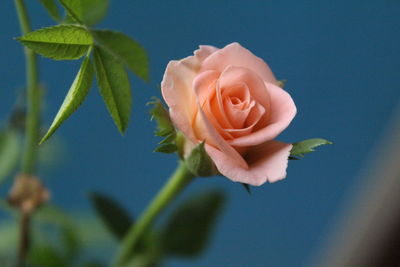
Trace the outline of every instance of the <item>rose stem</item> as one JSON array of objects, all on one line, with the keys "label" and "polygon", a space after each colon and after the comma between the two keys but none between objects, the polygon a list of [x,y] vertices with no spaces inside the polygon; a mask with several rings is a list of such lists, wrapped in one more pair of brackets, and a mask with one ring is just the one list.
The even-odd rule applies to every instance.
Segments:
[{"label": "rose stem", "polygon": [[[21,171],[26,174],[33,174],[35,170],[37,155],[39,131],[40,101],[40,93],[38,83],[38,75],[37,56],[33,51],[24,47],[26,63],[26,74],[27,106],[27,115],[25,125],[25,140],[21,165]],[[17,254],[18,259],[17,260],[18,266],[23,266],[28,253],[30,236],[30,213],[25,214],[20,208],[20,238],[19,251]],[[31,30],[27,13],[23,0],[14,0],[20,26],[22,34],[24,35],[30,32]]]},{"label": "rose stem", "polygon": [[132,226],[123,240],[121,246],[117,252],[117,256],[114,262],[114,266],[124,266],[132,256],[137,248],[141,238],[142,238],[153,222],[156,218],[164,209],[189,183],[194,177],[194,176],[187,168],[184,162],[180,161],[177,168],[168,181],[156,196],[135,224]]}]

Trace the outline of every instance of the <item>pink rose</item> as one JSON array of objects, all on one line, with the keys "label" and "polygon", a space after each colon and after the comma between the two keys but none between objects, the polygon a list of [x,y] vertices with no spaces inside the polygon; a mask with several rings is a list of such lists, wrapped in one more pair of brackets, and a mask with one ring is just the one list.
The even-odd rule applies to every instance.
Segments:
[{"label": "pink rose", "polygon": [[182,132],[189,141],[186,145],[192,146],[205,140],[205,149],[215,164],[219,172],[231,180],[257,186],[267,181],[272,182],[285,178],[288,159],[292,145],[273,140],[289,125],[296,113],[296,106],[288,93],[279,87],[276,79],[268,66],[265,62],[237,43],[232,43],[221,49],[210,46],[201,46],[193,55],[178,61],[170,61],[166,69],[162,83],[162,94],[169,108],[170,116],[177,129]]}]

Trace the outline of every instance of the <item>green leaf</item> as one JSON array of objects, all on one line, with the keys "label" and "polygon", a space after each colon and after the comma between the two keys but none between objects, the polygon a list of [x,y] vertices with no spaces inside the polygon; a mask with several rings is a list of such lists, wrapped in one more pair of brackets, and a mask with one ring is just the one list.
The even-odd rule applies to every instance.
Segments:
[{"label": "green leaf", "polygon": [[203,176],[211,176],[216,174],[214,164],[212,160],[207,153],[204,148],[205,144],[206,143],[202,142],[194,148],[192,150],[188,157],[185,160],[186,165],[187,167],[194,175],[202,177]]},{"label": "green leaf", "polygon": [[56,0],[40,0],[40,1],[47,11],[54,21],[59,22],[61,21],[61,17],[56,3]]},{"label": "green leaf", "polygon": [[90,33],[85,28],[75,25],[60,25],[52,27],[44,28],[31,32],[21,37],[17,38],[21,43],[35,52],[43,56],[57,60],[72,60],[77,59],[83,56],[93,44],[93,39]]},{"label": "green leaf", "polygon": [[86,97],[88,93],[92,83],[93,73],[93,69],[88,54],[83,61],[80,69],[61,106],[48,131],[39,143],[42,143],[50,137],[57,129],[71,114],[75,112],[82,103]]},{"label": "green leaf", "polygon": [[94,261],[89,261],[91,262],[86,262],[79,266],[82,267],[104,267],[106,266],[98,262]]},{"label": "green leaf", "polygon": [[128,76],[124,68],[119,62],[115,61],[109,53],[100,48],[96,47],[94,51],[94,61],[98,86],[101,94],[109,112],[120,132],[124,133],[128,126],[131,111],[132,101],[131,91]]},{"label": "green leaf", "polygon": [[83,1],[79,1],[82,3],[83,21],[85,24],[90,25],[94,25],[101,21],[105,16],[106,16],[109,5],[109,0],[87,0]]},{"label": "green leaf", "polygon": [[154,152],[168,153],[167,154],[173,153],[177,151],[177,146],[175,144],[169,143],[167,144],[162,144],[155,149]]},{"label": "green leaf", "polygon": [[75,21],[78,23],[83,24],[83,20],[82,19],[83,15],[82,0],[59,0],[61,4],[65,9],[66,10],[68,15]]},{"label": "green leaf", "polygon": [[93,25],[99,22],[106,15],[109,4],[109,0],[86,0],[82,1],[72,0],[60,0],[61,3],[66,10],[69,16],[75,21],[80,24]]},{"label": "green leaf", "polygon": [[92,204],[98,215],[109,230],[117,239],[121,240],[129,230],[133,222],[131,217],[128,212],[124,210],[122,206],[108,196],[107,195],[96,192],[90,194],[90,199]]},{"label": "green leaf", "polygon": [[132,39],[128,36],[122,33],[114,31],[106,30],[97,30],[92,32],[96,41],[103,47],[114,57],[119,61],[124,64],[134,73],[139,77],[146,81],[150,80],[149,79],[148,62],[148,58],[147,54],[145,50],[139,43]]},{"label": "green leaf", "polygon": [[313,152],[315,147],[317,147],[323,145],[331,144],[333,143],[329,141],[324,139],[318,138],[314,138],[312,139],[308,139],[300,142],[294,143],[290,153],[291,156],[297,156],[302,157],[307,153]]},{"label": "green leaf", "polygon": [[44,266],[42,267],[49,266],[66,267],[70,266],[68,264],[62,256],[58,254],[58,253],[53,246],[47,245],[48,246],[34,247],[32,248],[30,252],[29,258],[31,263],[35,266]]},{"label": "green leaf", "polygon": [[174,255],[188,257],[198,256],[205,248],[210,238],[214,226],[225,202],[225,196],[222,192],[214,190],[193,196],[186,200],[174,211],[169,220],[162,233],[162,244],[166,253],[170,255]]},{"label": "green leaf", "polygon": [[77,230],[73,227],[68,225],[64,225],[60,230],[61,230],[61,240],[63,247],[63,252],[65,255],[65,259],[69,260],[70,261],[74,259],[79,253],[81,248],[81,241],[78,236],[77,234]]},{"label": "green leaf", "polygon": [[17,166],[20,154],[21,143],[16,130],[6,129],[0,130],[0,184],[6,180],[10,176]]}]

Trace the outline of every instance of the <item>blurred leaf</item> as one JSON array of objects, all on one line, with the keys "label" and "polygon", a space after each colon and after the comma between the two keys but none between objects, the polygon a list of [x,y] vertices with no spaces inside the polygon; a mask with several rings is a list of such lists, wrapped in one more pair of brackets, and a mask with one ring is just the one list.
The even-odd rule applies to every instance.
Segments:
[{"label": "blurred leaf", "polygon": [[279,80],[278,79],[277,84],[280,88],[284,88],[287,82],[287,80]]},{"label": "blurred leaf", "polygon": [[72,60],[77,59],[83,56],[93,44],[93,40],[91,35],[85,28],[75,25],[59,25],[54,27],[43,28],[39,30],[31,32],[21,37],[17,38],[22,44],[43,56],[57,60]]},{"label": "blurred leaf", "polygon": [[112,56],[101,48],[96,47],[94,51],[94,61],[98,86],[101,94],[109,112],[114,120],[115,123],[121,133],[124,133],[128,126],[131,111],[132,101],[131,90],[128,76],[123,66],[118,62],[114,60]]},{"label": "blurred leaf", "polygon": [[293,148],[291,149],[290,156],[295,156],[302,157],[307,153],[313,152],[315,147],[317,147],[323,145],[331,144],[333,143],[329,141],[324,139],[318,138],[312,138],[314,139],[310,139],[299,142],[293,144]]},{"label": "blurred leaf", "polygon": [[106,16],[109,5],[109,0],[84,0],[86,1],[81,1],[82,5],[83,15],[83,22],[88,25],[93,25],[98,23],[99,22]]},{"label": "blurred leaf", "polygon": [[0,184],[6,180],[10,176],[17,166],[20,154],[21,143],[16,130],[6,129],[2,129],[4,130],[0,130]]},{"label": "blurred leaf", "polygon": [[92,32],[94,35],[96,41],[104,48],[115,58],[119,61],[124,64],[134,73],[139,77],[146,81],[150,80],[149,79],[148,62],[148,58],[147,53],[143,47],[137,42],[128,36],[122,33],[114,31],[106,30],[97,30]]},{"label": "blurred leaf", "polygon": [[106,15],[109,4],[109,0],[86,0],[82,1],[72,0],[59,0],[68,13],[69,16],[75,21],[81,24],[93,25],[99,22]]},{"label": "blurred leaf", "polygon": [[205,150],[205,144],[206,143],[202,142],[192,149],[191,153],[188,156],[185,160],[186,165],[189,170],[196,176],[201,177],[205,177],[215,175],[216,173],[213,161],[212,160],[209,156]]},{"label": "blurred leaf", "polygon": [[167,154],[173,153],[177,151],[177,146],[175,144],[169,143],[167,144],[162,144],[155,149],[154,152],[168,153]]},{"label": "blurred leaf", "polygon": [[29,259],[31,263],[35,266],[42,267],[57,267],[69,267],[68,263],[66,262],[64,258],[59,255],[57,251],[53,247],[49,246],[42,246],[38,247],[32,247],[29,254]]},{"label": "blurred leaf", "polygon": [[66,148],[64,143],[62,139],[58,136],[53,136],[53,138],[52,138],[43,144],[41,146],[38,152],[38,163],[40,167],[45,167],[46,169],[57,166],[62,163],[63,163],[66,158]]},{"label": "blurred leaf", "polygon": [[61,17],[56,3],[56,0],[40,0],[40,1],[47,11],[54,21],[59,22],[61,21]]},{"label": "blurred leaf", "polygon": [[92,84],[93,72],[92,64],[90,62],[89,55],[87,55],[83,61],[80,69],[68,93],[65,98],[63,103],[60,108],[48,131],[45,135],[40,142],[41,143],[48,139],[67,118],[74,113],[77,109],[82,103],[86,97]]},{"label": "blurred leaf", "polygon": [[70,261],[74,259],[79,253],[81,248],[81,244],[75,228],[67,226],[63,226],[65,227],[61,227],[61,239],[63,247],[63,252],[65,255],[65,259]]},{"label": "blurred leaf", "polygon": [[96,192],[90,193],[90,199],[92,204],[98,215],[109,230],[118,239],[122,239],[128,231],[133,223],[133,220],[127,211],[125,211],[121,205],[109,197],[103,194]]},{"label": "blurred leaf", "polygon": [[198,256],[205,248],[209,239],[218,216],[221,211],[226,198],[223,193],[219,191],[211,191],[193,196],[186,200],[174,211],[161,234],[164,250],[167,254],[188,257]]},{"label": "blurred leaf", "polygon": [[92,261],[88,262],[86,262],[79,266],[82,267],[104,267],[106,266],[98,262]]}]

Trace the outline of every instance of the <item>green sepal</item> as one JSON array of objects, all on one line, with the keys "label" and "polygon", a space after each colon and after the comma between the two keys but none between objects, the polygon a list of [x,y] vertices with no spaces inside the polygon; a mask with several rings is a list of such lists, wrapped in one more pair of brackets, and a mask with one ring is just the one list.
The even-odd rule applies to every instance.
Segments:
[{"label": "green sepal", "polygon": [[292,148],[290,152],[290,155],[289,159],[299,159],[296,157],[304,157],[304,154],[309,153],[315,151],[314,148],[315,148],[322,145],[333,144],[332,142],[321,138],[312,138],[314,139],[309,139],[294,143]]},{"label": "green sepal", "polygon": [[241,183],[243,187],[244,187],[247,192],[247,193],[251,195],[252,191],[251,193],[251,189],[250,185],[245,183]]},{"label": "green sepal", "polygon": [[195,175],[201,177],[213,176],[213,175],[217,174],[214,163],[207,153],[205,149],[205,143],[204,141],[195,147],[194,147],[191,152],[185,160],[185,163],[188,169]]},{"label": "green sepal", "polygon": [[167,144],[162,144],[155,149],[154,152],[158,152],[170,154],[171,153],[173,153],[177,151],[177,146],[175,144],[171,143],[165,143]]}]

